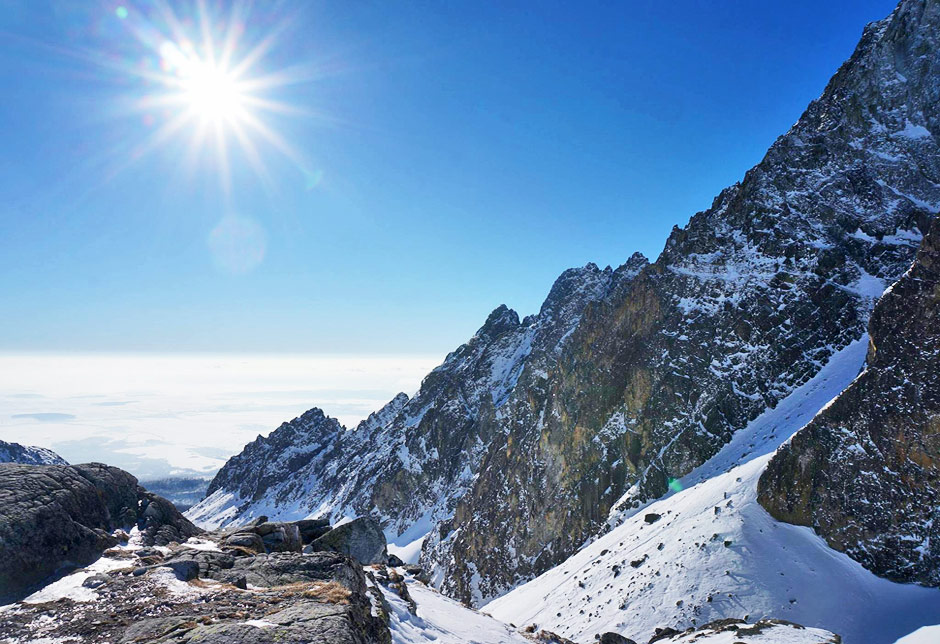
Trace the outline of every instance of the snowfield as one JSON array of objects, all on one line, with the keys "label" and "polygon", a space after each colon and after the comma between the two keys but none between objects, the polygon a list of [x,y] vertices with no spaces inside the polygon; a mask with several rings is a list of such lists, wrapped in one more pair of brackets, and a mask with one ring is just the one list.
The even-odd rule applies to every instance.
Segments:
[{"label": "snowfield", "polygon": [[897,640],[896,644],[935,644],[940,641],[940,624],[933,626],[925,626],[910,634]]},{"label": "snowfield", "polygon": [[640,509],[622,511],[611,515],[611,530],[560,565],[485,606],[485,611],[502,620],[521,626],[532,623],[580,642],[591,641],[596,634],[614,630],[641,643],[649,640],[658,626],[684,629],[724,618],[778,618],[839,633],[846,644],[890,644],[923,625],[935,623],[940,610],[940,590],[892,583],[870,573],[848,557],[829,548],[811,529],[777,522],[756,502],[757,481],[774,450],[810,419],[856,377],[864,362],[867,338],[862,338],[835,354],[818,375],[740,432],[716,457],[681,480],[683,490]]}]

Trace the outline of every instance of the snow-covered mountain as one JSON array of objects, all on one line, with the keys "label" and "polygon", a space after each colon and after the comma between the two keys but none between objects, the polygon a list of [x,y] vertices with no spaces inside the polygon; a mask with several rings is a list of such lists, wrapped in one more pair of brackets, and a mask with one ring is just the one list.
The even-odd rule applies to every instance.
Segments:
[{"label": "snow-covered mountain", "polygon": [[[661,256],[651,264],[638,255],[616,270],[588,266],[563,273],[537,315],[522,319],[505,307],[496,308],[476,335],[429,375],[413,399],[402,394],[351,431],[315,409],[248,445],[214,479],[208,497],[188,514],[203,525],[239,524],[262,514],[279,518],[371,514],[381,519],[392,541],[412,552],[422,543],[422,562],[435,569],[435,581],[448,595],[481,604],[561,563],[613,523],[625,522],[575,557],[586,566],[597,545],[626,530],[602,561],[621,568],[602,603],[583,610],[595,620],[621,621],[619,593],[644,610],[636,629],[675,620],[705,620],[704,613],[727,615],[732,603],[705,601],[704,577],[667,573],[668,541],[698,537],[671,554],[685,566],[714,546],[716,566],[731,566],[742,542],[778,555],[784,546],[813,554],[812,565],[839,575],[830,589],[866,573],[845,557],[837,558],[807,531],[775,526],[753,501],[757,477],[768,455],[796,426],[792,417],[768,430],[767,415],[784,408],[848,352],[857,359],[825,401],[850,382],[863,363],[859,345],[877,297],[909,268],[924,231],[940,206],[940,1],[904,0],[888,18],[867,26],[856,50],[792,128],[775,142],[762,161],[681,229],[674,229]],[[651,500],[732,466],[751,469],[686,489],[682,520],[667,517],[647,528],[634,512]],[[777,608],[803,610],[799,596],[791,605],[790,585],[769,582],[766,594],[754,593],[755,616]],[[719,507],[717,492],[734,494],[744,514],[713,514],[697,524],[692,509]],[[739,563],[735,594],[768,570],[760,558]],[[632,552],[630,539],[665,530],[662,550]],[[801,424],[810,420],[822,403],[815,399],[802,405]],[[576,583],[563,601],[582,601],[583,590]],[[663,604],[673,583],[678,594],[670,607]],[[557,602],[557,621],[571,617]],[[703,601],[702,615],[688,612]],[[647,563],[663,557],[657,571]],[[659,503],[679,503],[679,494]]]},{"label": "snow-covered mountain", "polygon": [[344,516],[379,515],[392,542],[402,546],[424,537],[432,525],[453,515],[456,501],[467,493],[494,438],[493,418],[516,384],[524,368],[535,369],[554,360],[587,305],[636,275],[647,262],[639,253],[618,270],[600,269],[593,264],[564,272],[554,284],[539,313],[520,320],[517,314],[503,305],[493,311],[478,332],[426,377],[413,399],[402,393],[351,431],[315,408],[247,446],[243,452],[231,459],[210,484],[207,499],[189,511],[189,516],[205,526],[222,526],[264,515],[274,518],[295,518],[310,514],[328,516],[337,522]]},{"label": "snow-covered mountain", "polygon": [[7,442],[0,440],[0,463],[13,463],[33,465],[69,465],[66,461],[53,451],[45,448],[33,446],[26,446],[16,443]]}]

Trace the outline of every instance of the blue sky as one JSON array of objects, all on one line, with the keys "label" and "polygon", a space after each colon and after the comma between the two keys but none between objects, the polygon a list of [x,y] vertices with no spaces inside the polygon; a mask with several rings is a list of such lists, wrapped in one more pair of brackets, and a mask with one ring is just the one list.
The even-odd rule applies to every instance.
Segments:
[{"label": "blue sky", "polygon": [[[230,171],[224,174],[210,145],[188,157],[192,127],[137,155],[173,110],[127,109],[155,89],[134,73],[160,56],[134,37],[131,26],[152,23],[156,3],[0,1],[0,298],[0,351],[65,351],[443,353],[466,339],[501,302],[524,314],[534,312],[561,270],[588,262],[618,265],[637,249],[654,259],[671,228],[707,206],[720,189],[736,181],[796,119],[854,47],[865,23],[887,15],[895,3],[871,0],[844,2],[410,2],[258,3],[245,23],[245,49],[283,27],[251,72],[260,75],[283,71],[296,82],[264,90],[264,96],[299,109],[297,114],[258,114],[290,146],[290,156],[257,137],[266,179],[230,144]],[[213,244],[213,229],[238,221],[265,250],[233,267]],[[179,17],[193,13],[187,5],[173,5]],[[227,13],[210,3],[214,23]],[[232,180],[225,191],[219,174]]]}]

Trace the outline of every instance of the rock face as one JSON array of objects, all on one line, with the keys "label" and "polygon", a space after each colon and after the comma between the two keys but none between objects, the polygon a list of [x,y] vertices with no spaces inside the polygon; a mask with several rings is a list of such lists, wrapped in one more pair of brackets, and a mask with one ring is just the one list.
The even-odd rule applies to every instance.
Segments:
[{"label": "rock face", "polygon": [[759,482],[759,501],[776,519],[812,527],[834,548],[844,552],[875,573],[898,581],[940,586],[940,390],[940,219],[935,221],[911,269],[885,293],[874,310],[870,324],[870,342],[866,369],[842,394],[775,455]]},{"label": "rock face", "polygon": [[926,227],[940,208],[940,4],[935,0],[904,0],[888,18],[867,27],[855,52],[787,134],[777,140],[762,161],[681,229],[674,229],[661,256],[651,265],[638,255],[616,270],[588,266],[562,274],[537,315],[522,319],[504,306],[495,310],[475,336],[428,376],[413,400],[401,395],[350,432],[315,409],[251,444],[225,466],[210,487],[210,496],[189,515],[210,525],[244,522],[260,514],[374,516],[393,539],[430,528],[421,558],[446,593],[472,603],[490,598],[562,561],[601,528],[610,512],[664,494],[670,483],[710,458],[743,426],[815,375],[833,353],[864,334],[874,302],[910,265]]},{"label": "rock face", "polygon": [[14,463],[32,465],[69,465],[66,461],[53,451],[45,448],[32,446],[26,446],[16,443],[7,442],[0,440],[0,463]]},{"label": "rock face", "polygon": [[111,533],[117,529],[138,526],[147,545],[183,540],[201,531],[180,515],[170,503],[139,488],[135,477],[117,468],[94,463],[74,466],[0,464],[0,603],[18,600],[45,579],[63,569],[87,564],[99,557],[103,550],[119,543]]}]

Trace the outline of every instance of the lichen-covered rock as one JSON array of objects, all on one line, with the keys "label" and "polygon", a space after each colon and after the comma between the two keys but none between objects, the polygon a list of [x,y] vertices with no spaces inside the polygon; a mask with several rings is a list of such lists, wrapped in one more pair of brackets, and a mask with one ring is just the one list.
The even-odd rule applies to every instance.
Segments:
[{"label": "lichen-covered rock", "polygon": [[775,455],[759,482],[759,501],[779,520],[813,527],[833,547],[848,554],[875,573],[895,580],[940,586],[940,372],[940,218],[935,221],[911,269],[885,293],[874,310],[870,325],[870,343],[866,369],[843,393]]},{"label": "lichen-covered rock", "polygon": [[[0,604],[20,599],[44,580],[62,570],[87,564],[98,558],[104,550],[118,543],[118,538],[110,534],[117,529],[140,525],[145,542],[152,544],[162,535],[173,535],[177,539],[201,532],[164,500],[151,495],[138,486],[133,476],[118,468],[93,463],[73,466],[0,464]],[[147,503],[159,509],[146,514]]]}]

